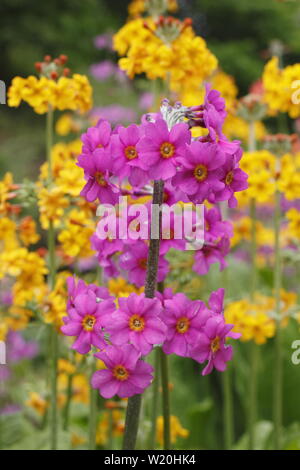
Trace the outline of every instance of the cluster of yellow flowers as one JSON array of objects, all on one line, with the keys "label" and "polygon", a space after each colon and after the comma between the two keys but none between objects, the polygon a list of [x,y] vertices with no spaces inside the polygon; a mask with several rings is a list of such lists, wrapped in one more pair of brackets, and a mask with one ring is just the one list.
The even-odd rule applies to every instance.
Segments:
[{"label": "cluster of yellow flowers", "polygon": [[[245,299],[230,303],[225,309],[224,314],[227,322],[235,325],[233,331],[241,334],[241,341],[253,341],[259,345],[266,343],[268,339],[274,337],[276,330],[276,320],[274,315],[275,309],[275,298],[259,294],[256,294],[254,302],[251,302]],[[281,288],[281,326],[284,327],[288,324],[290,310],[296,307],[297,299],[297,294],[293,292],[287,292]]]},{"label": "cluster of yellow flowers", "polygon": [[[151,1],[153,2],[152,3],[158,3],[157,0],[136,0],[132,0],[129,5],[128,7],[128,11],[129,15],[131,18],[135,18],[140,16],[146,12],[147,8],[151,7]],[[175,13],[178,9],[178,7],[177,0],[159,0],[162,6],[162,9],[165,8],[165,10],[170,12],[171,13]]]},{"label": "cluster of yellow flowers", "polygon": [[[189,431],[182,426],[177,416],[171,414],[170,419],[170,439],[172,444],[175,444],[178,438],[187,438],[189,435]],[[164,420],[162,415],[157,417],[156,428],[156,438],[158,443],[162,446],[163,444],[164,421]]]},{"label": "cluster of yellow flowers", "polygon": [[[288,113],[290,117],[294,119],[300,116],[300,107],[298,102],[299,98],[299,88],[300,64],[297,63],[286,67],[282,69],[279,68],[279,60],[277,57],[273,57],[265,66],[262,78],[264,91],[264,99],[269,109],[270,115],[275,115],[279,112]],[[294,103],[293,95],[297,99]]]},{"label": "cluster of yellow flowers", "polygon": [[128,22],[114,37],[114,47],[120,56],[125,56],[119,60],[119,67],[126,72],[131,79],[138,74],[145,73],[149,80],[161,79],[169,81],[170,89],[178,92],[187,89],[198,89],[204,79],[208,78],[217,67],[217,59],[208,49],[203,38],[197,36],[188,22],[182,23],[175,19],[167,18],[154,22],[152,18],[138,18]]},{"label": "cluster of yellow flowers", "polygon": [[18,107],[23,100],[32,107],[36,113],[41,114],[47,113],[49,109],[57,109],[61,111],[69,109],[72,110],[77,110],[83,113],[88,111],[92,105],[92,89],[86,76],[78,74],[74,74],[71,78],[65,77],[60,77],[57,81],[43,76],[39,78],[33,75],[26,78],[16,77],[13,79],[12,84],[8,91],[8,105],[12,107]]},{"label": "cluster of yellow flowers", "polygon": [[241,167],[249,176],[248,180],[249,188],[245,191],[238,194],[238,202],[242,205],[248,204],[250,199],[254,198],[256,202],[263,204],[271,202],[277,189],[289,200],[294,200],[300,198],[300,153],[294,155],[287,153],[278,159],[274,154],[267,150],[260,150],[255,152],[245,152],[241,161]]}]

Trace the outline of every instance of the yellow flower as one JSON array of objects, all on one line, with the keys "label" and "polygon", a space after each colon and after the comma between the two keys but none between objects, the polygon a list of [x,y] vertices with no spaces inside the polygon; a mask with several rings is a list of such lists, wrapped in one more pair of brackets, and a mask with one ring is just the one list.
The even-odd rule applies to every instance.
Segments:
[{"label": "yellow flower", "polygon": [[108,286],[109,292],[113,295],[117,297],[124,296],[124,293],[129,293],[127,294],[133,293],[137,293],[137,291],[136,287],[132,285],[127,283],[127,281],[123,278],[117,277],[119,278],[113,279],[113,278],[108,280]]},{"label": "yellow flower", "polygon": [[117,409],[112,410],[103,412],[97,428],[96,439],[96,443],[103,446],[103,445],[107,444],[110,424],[111,420],[112,428],[112,433],[113,437],[117,437],[122,435],[124,431],[124,420],[123,413]]},{"label": "yellow flower", "polygon": [[40,212],[40,220],[42,228],[47,229],[49,228],[50,220],[55,227],[59,226],[62,221],[64,213],[64,209],[68,207],[69,203],[68,199],[64,195],[63,191],[60,187],[54,186],[50,188],[41,188],[38,193],[38,204]]},{"label": "yellow flower", "polygon": [[1,319],[0,326],[0,341],[5,341],[7,333],[8,333],[8,327],[7,323],[6,323],[2,320]]},{"label": "yellow flower", "polygon": [[40,238],[40,236],[36,231],[36,224],[32,217],[30,216],[26,216],[20,221],[19,228],[19,236],[22,242],[27,246],[27,245],[34,244],[38,242]]},{"label": "yellow flower", "polygon": [[0,180],[0,215],[7,215],[10,211],[11,206],[8,201],[13,198],[15,194],[13,191],[16,187],[13,182],[13,177],[11,173],[7,172],[4,176],[3,180]]},{"label": "yellow flower", "polygon": [[80,446],[86,442],[86,438],[85,438],[81,436],[76,433],[72,433],[71,436],[71,444],[72,448],[75,448]]},{"label": "yellow flower", "polygon": [[18,247],[18,243],[16,235],[16,223],[12,220],[7,217],[4,217],[0,218],[0,247],[2,251],[9,251],[13,250]]},{"label": "yellow flower", "polygon": [[288,228],[290,232],[291,236],[295,237],[296,239],[300,239],[300,213],[297,209],[293,208],[289,210],[288,210],[286,214],[286,216],[289,221]]},{"label": "yellow flower", "polygon": [[250,174],[248,180],[249,187],[247,191],[249,197],[255,199],[258,203],[264,203],[269,202],[275,193],[276,189],[275,182],[270,180],[270,174],[267,170],[263,170],[254,174]]},{"label": "yellow flower", "polygon": [[71,160],[65,162],[63,169],[60,170],[55,182],[62,190],[66,194],[74,197],[78,196],[85,183],[83,170],[73,163],[75,162]]},{"label": "yellow flower", "polygon": [[61,373],[65,373],[69,375],[71,375],[75,373],[76,369],[74,365],[70,362],[65,359],[61,358],[58,361],[58,372]]},{"label": "yellow flower", "polygon": [[43,416],[47,410],[48,404],[47,402],[42,396],[35,392],[31,392],[29,396],[29,398],[25,403],[25,405],[32,408],[41,416]]},{"label": "yellow flower", "polygon": [[95,223],[91,219],[87,217],[85,212],[81,210],[73,209],[68,215],[64,229],[59,233],[58,238],[63,251],[67,256],[85,258],[90,256],[94,253],[91,248],[90,239],[95,229]]},{"label": "yellow flower", "polygon": [[[187,429],[183,428],[177,416],[171,415],[170,418],[170,433],[171,443],[174,444],[176,443],[178,437],[185,438],[189,437],[189,432]],[[159,416],[158,418],[157,416],[156,427],[156,436],[157,442],[161,445],[163,445],[163,439],[164,423],[163,416]]]}]

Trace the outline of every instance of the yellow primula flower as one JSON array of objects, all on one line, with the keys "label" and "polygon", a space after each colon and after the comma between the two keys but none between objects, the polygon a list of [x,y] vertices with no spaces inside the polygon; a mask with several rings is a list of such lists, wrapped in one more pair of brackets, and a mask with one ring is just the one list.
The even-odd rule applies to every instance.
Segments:
[{"label": "yellow primula flower", "polygon": [[50,188],[41,188],[38,192],[38,204],[40,212],[40,220],[42,228],[46,229],[50,228],[49,227],[51,221],[55,227],[59,226],[63,221],[64,211],[69,205],[69,201],[65,196],[63,191],[59,186],[54,186]]},{"label": "yellow primula flower", "polygon": [[30,392],[29,397],[26,401],[25,404],[27,406],[34,409],[40,416],[44,415],[49,405],[48,403],[42,396],[35,392]]},{"label": "yellow primula flower", "polygon": [[[177,416],[171,415],[170,418],[170,439],[172,444],[176,444],[177,438],[186,438],[189,436],[189,432],[187,429],[183,428]],[[158,443],[162,446],[163,444],[163,439],[164,423],[163,416],[159,416],[157,417],[156,426],[156,438]]]}]

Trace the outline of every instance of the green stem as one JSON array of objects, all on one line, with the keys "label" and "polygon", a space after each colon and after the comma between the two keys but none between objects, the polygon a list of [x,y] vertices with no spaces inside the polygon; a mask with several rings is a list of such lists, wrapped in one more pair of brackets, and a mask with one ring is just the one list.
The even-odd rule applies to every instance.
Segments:
[{"label": "green stem", "polygon": [[164,425],[163,428],[163,432],[164,450],[168,450],[171,449],[170,434],[170,402],[169,391],[168,368],[168,357],[160,347],[160,361],[161,371],[162,393],[163,420]]},{"label": "green stem", "polygon": [[52,108],[50,107],[47,113],[46,118],[46,147],[48,166],[48,176],[50,183],[52,180],[52,161],[51,157],[53,142],[53,131],[54,113]]},{"label": "green stem", "polygon": [[151,426],[150,439],[149,446],[151,450],[155,449],[156,439],[156,433],[157,411],[158,407],[159,389],[159,371],[160,357],[160,353],[157,347],[154,352],[155,356],[154,365],[155,372],[155,376],[154,380],[152,384],[152,405]]},{"label": "green stem", "polygon": [[251,273],[250,296],[252,303],[254,300],[256,288],[256,278],[257,274],[256,263],[257,241],[256,236],[256,224],[257,220],[256,213],[256,203],[255,199],[252,198],[250,201],[250,207],[251,229]]},{"label": "green stem", "polygon": [[[54,325],[51,325],[50,337],[51,351],[51,370],[50,374],[51,380],[50,416],[50,433],[51,449],[56,451],[57,445],[57,371],[58,349],[58,342],[57,333]],[[48,232],[48,253],[49,275],[49,287],[52,291],[55,286],[56,269],[55,250],[55,230],[52,221],[50,220]],[[53,109],[49,108],[46,121],[46,147],[48,166],[48,178],[50,184],[53,178],[52,171],[51,155],[53,143]]]},{"label": "green stem", "polygon": [[231,449],[233,442],[233,436],[234,432],[233,425],[233,406],[232,399],[231,376],[231,369],[229,366],[226,371],[222,374],[223,382],[224,407],[223,414],[223,424],[225,449],[227,450]]},{"label": "green stem", "polygon": [[57,333],[54,326],[50,324],[50,333],[51,355],[51,365],[50,384],[51,388],[50,407],[50,429],[51,447],[52,451],[57,449],[57,366],[58,354]]},{"label": "green stem", "polygon": [[[96,443],[97,421],[97,401],[98,393],[97,389],[93,389],[93,388],[90,384],[90,402],[89,407],[90,405],[89,427],[89,450],[95,450],[96,448]],[[96,369],[96,362],[94,359],[91,369],[91,379]]]},{"label": "green stem", "polygon": [[259,348],[254,341],[251,345],[250,375],[249,394],[249,449],[254,451],[255,443],[255,427],[257,416],[257,383],[258,361]]},{"label": "green stem", "polygon": [[274,392],[273,414],[274,420],[274,446],[276,450],[280,450],[281,446],[282,416],[282,355],[280,309],[281,271],[280,239],[280,227],[281,215],[280,202],[281,200],[279,191],[277,191],[275,195],[275,208],[274,221],[275,243],[275,268],[274,279],[275,301],[276,323],[275,350],[275,357],[274,380],[273,388]]},{"label": "green stem", "polygon": [[63,428],[64,430],[68,430],[69,426],[70,411],[72,396],[73,375],[74,374],[69,374],[68,376],[67,393],[67,398],[65,407],[64,412],[64,421]]},{"label": "green stem", "polygon": [[[145,290],[145,296],[148,298],[154,298],[157,287],[157,278],[161,230],[161,206],[163,201],[164,187],[163,181],[154,181],[153,198],[152,202],[153,216],[151,223],[151,235],[148,254]],[[123,445],[123,450],[131,450],[135,449],[137,437],[142,396],[141,394],[129,398],[127,407]],[[160,212],[155,214],[156,209]],[[158,215],[159,221],[155,220]]]}]

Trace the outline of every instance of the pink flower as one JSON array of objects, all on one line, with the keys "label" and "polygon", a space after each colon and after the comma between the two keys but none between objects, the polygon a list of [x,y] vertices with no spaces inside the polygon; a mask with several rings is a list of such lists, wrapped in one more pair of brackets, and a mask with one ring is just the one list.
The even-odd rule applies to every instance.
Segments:
[{"label": "pink flower", "polygon": [[81,154],[78,158],[78,166],[84,169],[85,178],[87,181],[80,194],[89,202],[94,202],[97,198],[102,203],[116,204],[120,193],[119,189],[111,182],[112,170],[112,161],[109,152],[100,147],[90,155]]},{"label": "pink flower", "polygon": [[205,244],[203,248],[195,253],[193,269],[198,275],[203,275],[207,274],[211,265],[220,262],[220,272],[228,265],[224,257],[229,253],[230,247],[230,242],[228,237],[222,237],[220,241],[216,244],[211,243]]},{"label": "pink flower", "polygon": [[231,222],[223,221],[220,209],[217,206],[210,209],[204,208],[205,226],[205,242],[209,244],[215,242],[219,240],[224,236],[231,237],[233,236],[233,228]]},{"label": "pink flower", "polygon": [[202,375],[207,375],[212,371],[214,367],[219,371],[223,372],[226,368],[226,363],[232,359],[233,351],[232,346],[225,344],[227,337],[231,337],[236,338],[240,336],[239,334],[233,333],[230,330],[235,326],[231,324],[226,324],[222,315],[212,315],[207,321],[202,331],[199,335],[196,343],[191,352],[191,357],[200,363],[208,360],[208,363],[202,372]]},{"label": "pink flower", "polygon": [[110,123],[106,120],[100,119],[96,126],[88,128],[87,132],[82,135],[81,139],[83,143],[82,154],[88,155],[90,156],[96,149],[103,148],[107,148],[110,142],[111,132],[112,132]]},{"label": "pink flower", "polygon": [[167,180],[176,174],[176,166],[177,158],[185,154],[185,150],[186,144],[190,143],[191,139],[191,134],[186,123],[182,123],[176,124],[169,132],[167,124],[162,118],[153,123],[146,124],[144,128],[145,136],[141,140],[137,146],[140,158],[138,166],[147,171],[151,179],[158,179]]},{"label": "pink flower", "polygon": [[217,144],[203,143],[197,141],[186,147],[186,154],[184,158],[179,158],[178,162],[182,165],[182,169],[172,178],[172,184],[180,189],[188,196],[189,200],[196,204],[201,203],[208,197],[211,192],[221,191],[224,187],[224,183],[220,181],[217,170],[224,164],[225,158],[224,153],[218,149]]},{"label": "pink flower", "polygon": [[122,345],[129,342],[135,346],[138,351],[143,355],[147,355],[152,350],[154,345],[161,344],[165,341],[166,327],[159,317],[162,308],[159,299],[146,299],[144,294],[138,295],[133,293],[127,298],[119,298],[119,308],[113,316],[111,321],[106,325],[106,330],[110,335],[110,341],[116,345]]},{"label": "pink flower", "polygon": [[189,356],[190,349],[197,339],[203,325],[207,320],[210,315],[210,313],[203,301],[193,301],[189,299],[183,294],[179,293],[174,296],[173,299],[164,301],[164,307],[161,317],[167,328],[167,337],[162,350],[167,354],[176,354],[180,356]]},{"label": "pink flower", "polygon": [[148,181],[148,177],[146,172],[137,167],[139,159],[139,154],[137,149],[137,145],[142,136],[142,128],[132,123],[127,129],[121,126],[118,129],[117,134],[112,137],[111,150],[113,161],[113,168],[114,174],[118,176],[121,180],[128,178],[130,184],[134,186],[144,186]]},{"label": "pink flower", "polygon": [[105,300],[99,299],[92,290],[88,290],[87,292],[76,296],[74,300],[74,308],[70,308],[68,311],[68,316],[63,318],[64,324],[61,328],[62,333],[68,336],[76,336],[77,338],[72,347],[74,349],[81,354],[85,354],[89,352],[92,345],[102,350],[106,345],[103,328],[106,316],[110,317],[116,308],[113,299],[109,298]]},{"label": "pink flower", "polygon": [[102,397],[106,399],[111,398],[116,394],[121,398],[130,397],[137,394],[140,394],[150,385],[153,378],[153,367],[147,363],[140,359],[140,353],[131,345],[125,345],[122,347],[108,346],[104,352],[95,354],[95,356],[103,361],[108,369],[96,371],[93,376],[91,382],[93,388],[98,389]]},{"label": "pink flower", "polygon": [[71,276],[66,279],[68,294],[67,311],[71,308],[75,308],[75,301],[76,297],[82,294],[86,294],[88,291],[92,291],[98,299],[112,299],[112,296],[110,296],[108,289],[102,286],[98,286],[94,284],[86,284],[83,280],[79,279],[77,283],[75,276]]},{"label": "pink flower", "polygon": [[[130,244],[125,251],[120,257],[120,268],[128,271],[128,278],[130,282],[134,283],[137,287],[141,287],[145,284],[147,264],[148,251],[148,247],[146,243],[142,241],[137,241],[134,245],[134,250]],[[157,279],[159,283],[164,280],[168,272],[169,268],[169,263],[160,255],[158,266],[158,274]]]}]

